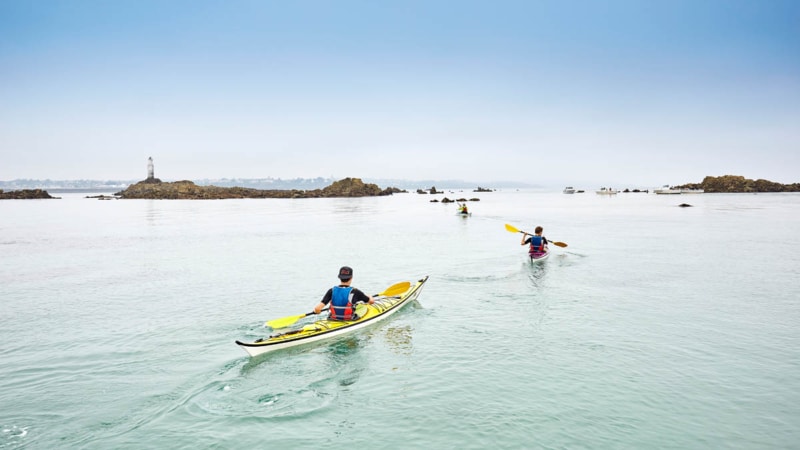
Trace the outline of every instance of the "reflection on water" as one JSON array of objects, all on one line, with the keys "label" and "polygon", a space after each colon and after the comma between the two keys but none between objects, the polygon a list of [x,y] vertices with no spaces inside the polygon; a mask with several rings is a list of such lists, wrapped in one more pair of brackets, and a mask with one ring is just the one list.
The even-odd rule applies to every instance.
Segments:
[{"label": "reflection on water", "polygon": [[338,363],[343,362],[345,358],[354,353],[359,349],[359,342],[357,337],[353,336],[346,337],[343,337],[326,345],[325,353],[330,357],[333,362]]},{"label": "reflection on water", "polygon": [[410,324],[405,326],[391,327],[386,329],[384,336],[384,338],[390,349],[396,354],[408,356],[412,354],[413,347],[412,338],[412,334],[413,330]]},{"label": "reflection on water", "polygon": [[534,262],[529,260],[524,263],[524,270],[527,270],[528,277],[532,284],[534,288],[538,288],[543,286],[544,278],[548,270],[548,261]]},{"label": "reflection on water", "polygon": [[366,365],[365,361],[359,361],[360,355],[359,337],[351,336],[337,340],[325,348],[325,353],[330,364],[329,370],[335,374],[334,378],[339,386],[349,386],[353,384],[358,380]]},{"label": "reflection on water", "polygon": [[367,199],[362,201],[353,201],[353,199],[348,199],[344,200],[340,199],[333,199],[334,203],[330,212],[337,215],[344,215],[351,219],[354,216],[363,216],[376,214],[378,211],[376,202],[371,202]]},{"label": "reflection on water", "polygon": [[157,226],[161,215],[161,210],[155,206],[155,200],[147,200],[145,210],[145,219],[148,226]]}]

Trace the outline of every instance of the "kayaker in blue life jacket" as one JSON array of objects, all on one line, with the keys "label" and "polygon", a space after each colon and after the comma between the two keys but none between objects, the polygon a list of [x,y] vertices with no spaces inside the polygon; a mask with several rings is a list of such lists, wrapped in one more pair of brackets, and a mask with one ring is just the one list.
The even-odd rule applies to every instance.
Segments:
[{"label": "kayaker in blue life jacket", "polygon": [[[546,238],[542,235],[543,229],[540,225],[535,228],[535,234],[531,235],[523,232],[523,236],[521,241],[521,245],[530,244],[529,253],[532,256],[539,256],[547,252],[548,248],[547,247],[548,242]],[[529,237],[526,239],[527,236],[531,236]]]},{"label": "kayaker in blue life jacket", "polygon": [[370,296],[365,294],[358,289],[350,286],[352,281],[353,269],[347,266],[340,267],[338,278],[341,280],[339,286],[335,286],[328,290],[321,301],[314,309],[314,314],[319,314],[325,306],[330,303],[329,314],[329,319],[334,320],[354,320],[358,317],[355,313],[355,305],[361,302],[373,304],[375,300]]}]

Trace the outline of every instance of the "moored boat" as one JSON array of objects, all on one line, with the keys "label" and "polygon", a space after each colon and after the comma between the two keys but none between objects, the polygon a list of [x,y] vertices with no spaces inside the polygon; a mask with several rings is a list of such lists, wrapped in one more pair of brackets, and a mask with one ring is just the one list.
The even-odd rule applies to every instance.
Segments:
[{"label": "moored boat", "polygon": [[597,194],[602,195],[613,195],[618,193],[618,191],[611,188],[601,187],[601,189],[596,191]]},{"label": "moored boat", "polygon": [[668,194],[669,195],[681,194],[682,193],[680,189],[674,189],[669,187],[669,185],[664,185],[661,189],[656,189],[653,191],[657,194],[664,195]]},{"label": "moored boat", "polygon": [[573,187],[569,186],[567,187],[565,187],[563,191],[564,194],[574,194],[576,191]]},{"label": "moored boat", "polygon": [[409,303],[417,299],[429,276],[425,276],[414,284],[408,282],[408,289],[396,295],[380,297],[371,305],[360,304],[355,308],[359,319],[348,321],[330,320],[326,317],[296,329],[280,329],[275,333],[266,338],[259,339],[253,342],[235,341],[239,346],[252,357],[274,351],[329,339],[351,333],[376,323],[387,318]]}]

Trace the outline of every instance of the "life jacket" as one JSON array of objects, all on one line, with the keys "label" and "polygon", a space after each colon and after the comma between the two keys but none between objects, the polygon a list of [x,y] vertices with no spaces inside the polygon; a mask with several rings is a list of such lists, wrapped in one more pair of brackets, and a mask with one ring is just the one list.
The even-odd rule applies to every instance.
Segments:
[{"label": "life jacket", "polygon": [[544,245],[544,241],[542,236],[531,236],[529,253],[534,254],[540,254],[545,252]]},{"label": "life jacket", "polygon": [[332,298],[331,296],[329,319],[336,320],[353,320],[355,317],[352,301],[352,287],[348,287],[334,286],[332,289]]}]

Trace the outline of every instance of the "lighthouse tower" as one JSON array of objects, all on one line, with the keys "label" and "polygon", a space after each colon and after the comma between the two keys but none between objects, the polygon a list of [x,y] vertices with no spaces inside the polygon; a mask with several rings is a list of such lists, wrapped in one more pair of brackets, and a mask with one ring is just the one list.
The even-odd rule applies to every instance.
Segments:
[{"label": "lighthouse tower", "polygon": [[148,163],[147,167],[148,171],[147,180],[153,180],[154,178],[154,166],[152,157],[148,157]]}]

